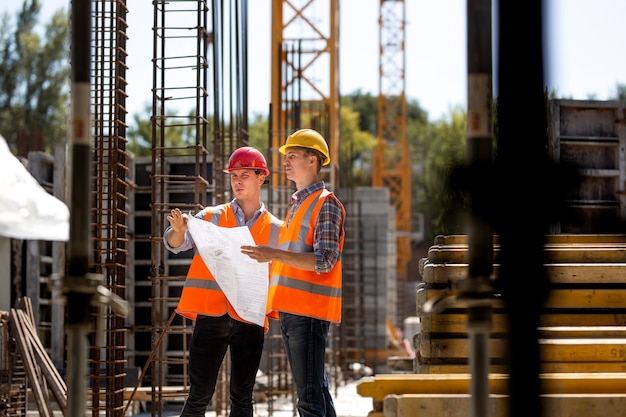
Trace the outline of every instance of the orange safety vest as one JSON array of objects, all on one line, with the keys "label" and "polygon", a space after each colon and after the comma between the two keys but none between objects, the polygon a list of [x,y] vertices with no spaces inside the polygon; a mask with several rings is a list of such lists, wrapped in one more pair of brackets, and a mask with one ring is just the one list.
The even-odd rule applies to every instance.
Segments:
[{"label": "orange safety vest", "polygon": [[[277,261],[272,262],[270,287],[268,294],[268,313],[272,318],[276,318],[279,311],[321,319],[334,323],[340,323],[341,319],[342,297],[342,262],[340,257],[330,272],[319,274],[314,271],[307,271],[289,266]],[[314,193],[307,197],[295,213],[288,227],[283,225],[279,239],[279,248],[284,250],[302,252],[313,252],[315,224],[325,198],[335,198],[331,192],[325,189]],[[338,250],[342,251],[344,242],[344,234],[341,233]],[[343,216],[345,220],[345,211],[342,206]]]},{"label": "orange safety vest", "polygon": [[[198,315],[214,316],[218,317],[228,313],[232,318],[244,322],[248,322],[239,316],[227,298],[197,251],[193,257],[176,311],[180,315],[195,320]],[[256,244],[275,246],[278,238],[281,221],[265,210],[250,229]],[[204,219],[222,227],[237,227],[236,217],[230,202],[207,210]],[[266,316],[265,323],[265,332],[270,327]]]}]

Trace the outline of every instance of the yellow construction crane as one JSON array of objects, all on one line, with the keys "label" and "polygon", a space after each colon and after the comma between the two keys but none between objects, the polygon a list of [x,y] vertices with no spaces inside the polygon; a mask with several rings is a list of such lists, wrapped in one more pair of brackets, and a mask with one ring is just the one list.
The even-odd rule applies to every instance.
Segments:
[{"label": "yellow construction crane", "polygon": [[[338,70],[339,0],[320,0],[298,1],[272,0],[272,26],[271,47],[272,69],[271,81],[270,150],[273,176],[271,180],[273,190],[287,189],[282,171],[281,156],[278,151],[288,135],[299,128],[315,128],[328,140],[331,163],[323,169],[324,179],[332,189],[337,189],[339,184],[339,97]],[[273,198],[270,202],[272,210],[275,214],[281,215],[290,201],[291,192],[274,191]]]},{"label": "yellow construction crane", "polygon": [[396,229],[398,233],[397,246],[397,275],[399,283],[406,280],[406,267],[411,255],[411,191],[410,187],[411,179],[410,155],[406,140],[405,58],[405,0],[380,0],[379,31],[380,48],[379,79],[377,146],[374,152],[373,179],[373,186],[389,187],[391,204],[396,208]]}]

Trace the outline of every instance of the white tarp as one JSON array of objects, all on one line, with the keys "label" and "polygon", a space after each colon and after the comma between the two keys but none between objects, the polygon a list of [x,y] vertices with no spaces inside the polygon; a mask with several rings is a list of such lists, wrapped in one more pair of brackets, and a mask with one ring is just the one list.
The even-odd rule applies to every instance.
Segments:
[{"label": "white tarp", "polygon": [[0,134],[0,236],[18,239],[33,240],[69,241],[69,209],[66,204],[46,191],[28,171],[16,156],[12,154],[4,137]]}]

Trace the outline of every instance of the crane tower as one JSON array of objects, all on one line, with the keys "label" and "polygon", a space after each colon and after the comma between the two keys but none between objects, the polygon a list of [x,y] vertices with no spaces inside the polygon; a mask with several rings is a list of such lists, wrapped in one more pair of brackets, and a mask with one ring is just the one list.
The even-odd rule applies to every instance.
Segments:
[{"label": "crane tower", "polygon": [[411,173],[409,149],[406,143],[405,57],[405,0],[380,0],[379,31],[380,48],[379,71],[379,80],[377,146],[374,152],[373,179],[373,186],[389,187],[391,203],[396,208],[397,251],[397,274],[399,283],[406,280],[406,267],[411,255],[411,223],[410,190]]},{"label": "crane tower", "polygon": [[338,0],[322,0],[296,1],[272,0],[272,26],[271,55],[272,59],[270,149],[272,169],[273,174],[271,179],[273,194],[270,203],[271,210],[279,216],[285,213],[291,198],[291,191],[280,191],[288,189],[282,169],[281,159],[278,150],[289,134],[300,128],[312,128],[318,130],[328,142],[331,162],[322,172],[325,181],[334,189],[338,189],[339,155],[339,109],[338,62],[339,4]]}]

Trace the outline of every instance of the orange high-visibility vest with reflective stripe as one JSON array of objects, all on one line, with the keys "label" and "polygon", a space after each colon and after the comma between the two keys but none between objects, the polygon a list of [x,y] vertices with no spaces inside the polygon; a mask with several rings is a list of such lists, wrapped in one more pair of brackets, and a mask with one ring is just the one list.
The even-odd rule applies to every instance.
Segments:
[{"label": "orange high-visibility vest with reflective stripe", "polygon": [[[218,317],[227,313],[234,319],[245,322],[237,313],[220,288],[213,276],[197,251],[192,260],[176,311],[180,315],[195,320],[198,315],[214,316]],[[256,244],[275,246],[277,241],[281,222],[267,211],[265,210],[250,229]],[[206,213],[204,219],[222,227],[237,227],[236,217],[230,202],[213,208]],[[266,317],[264,330],[268,331],[268,321]]]},{"label": "orange high-visibility vest with reflective stripe", "polygon": [[[342,264],[341,256],[330,272],[318,274],[314,271],[307,271],[289,266],[277,261],[272,262],[271,278],[268,296],[268,313],[272,318],[276,318],[279,311],[321,319],[334,323],[340,323],[341,319],[342,297]],[[314,193],[307,197],[295,213],[288,226],[283,225],[279,240],[279,248],[284,250],[302,252],[313,252],[314,234],[316,221],[325,198],[335,198],[332,193],[325,189]],[[339,243],[339,251],[343,250],[344,236],[342,232]]]}]

